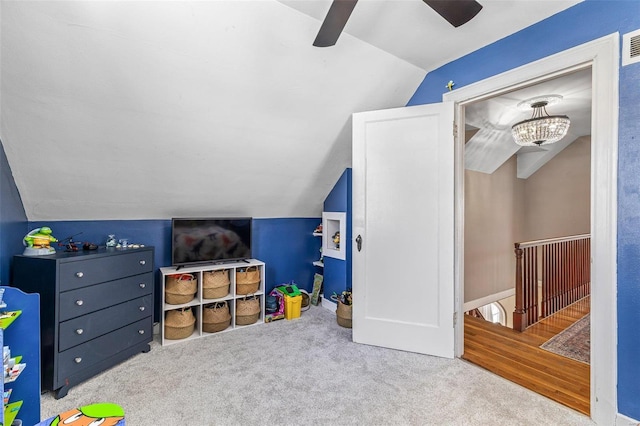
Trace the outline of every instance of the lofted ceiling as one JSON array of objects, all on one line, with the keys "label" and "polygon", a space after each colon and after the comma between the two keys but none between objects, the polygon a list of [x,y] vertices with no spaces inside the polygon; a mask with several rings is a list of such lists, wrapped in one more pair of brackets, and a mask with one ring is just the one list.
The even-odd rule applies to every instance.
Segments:
[{"label": "lofted ceiling", "polygon": [[472,21],[455,30],[420,0],[360,0],[335,47],[318,48],[311,45],[330,4],[330,0],[182,1],[1,1],[0,6],[1,31],[0,136],[29,220],[164,219],[177,216],[319,217],[324,199],[345,168],[351,166],[351,116],[352,112],[405,106],[428,71],[576,4],[579,0],[557,1],[516,0],[512,1],[480,0],[484,8]]},{"label": "lofted ceiling", "polygon": [[[467,142],[465,148],[465,169],[491,174],[513,155],[517,155],[517,178],[527,179],[547,162],[578,138],[591,134],[591,118],[592,84],[591,69],[587,68],[531,86],[527,87],[469,105],[465,109],[465,122],[467,129],[473,131],[473,135]],[[517,107],[521,101],[548,95],[559,95],[563,97],[559,103],[548,107],[547,112],[551,115],[567,115],[571,121],[568,134],[561,140],[553,144],[536,147],[521,147],[514,142],[511,133],[512,125],[522,120],[531,118],[531,110],[522,110]]]}]

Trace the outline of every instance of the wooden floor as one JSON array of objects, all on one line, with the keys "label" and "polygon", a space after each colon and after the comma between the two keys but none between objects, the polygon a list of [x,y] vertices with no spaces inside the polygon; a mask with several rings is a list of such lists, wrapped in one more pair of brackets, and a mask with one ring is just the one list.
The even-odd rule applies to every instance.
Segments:
[{"label": "wooden floor", "polygon": [[465,314],[464,347],[464,354],[462,358],[482,367],[509,380],[563,404],[586,415],[590,415],[590,368],[587,364],[557,355],[539,348],[540,345],[581,318],[589,312],[591,298],[587,297],[520,333],[507,328]]}]

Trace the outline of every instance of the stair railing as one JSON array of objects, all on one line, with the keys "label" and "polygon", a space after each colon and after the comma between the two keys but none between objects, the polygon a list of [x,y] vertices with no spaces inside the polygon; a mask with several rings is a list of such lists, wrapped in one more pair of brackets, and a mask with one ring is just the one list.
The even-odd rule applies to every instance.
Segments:
[{"label": "stair railing", "polygon": [[[513,316],[513,326],[515,330],[523,331],[529,326],[590,294],[590,234],[578,235],[519,243],[515,243],[516,268],[515,301],[515,308]],[[541,289],[537,288],[541,279]]]}]

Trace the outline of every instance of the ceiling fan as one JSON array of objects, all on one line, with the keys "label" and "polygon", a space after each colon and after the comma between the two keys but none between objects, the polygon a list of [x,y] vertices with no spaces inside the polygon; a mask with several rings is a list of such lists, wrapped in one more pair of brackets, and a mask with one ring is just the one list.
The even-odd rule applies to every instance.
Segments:
[{"label": "ceiling fan", "polygon": [[[335,45],[358,0],[334,0],[322,24],[313,46],[320,47],[326,47]],[[483,7],[476,0],[423,0],[424,2],[453,26],[458,27],[464,24],[473,18]]]}]

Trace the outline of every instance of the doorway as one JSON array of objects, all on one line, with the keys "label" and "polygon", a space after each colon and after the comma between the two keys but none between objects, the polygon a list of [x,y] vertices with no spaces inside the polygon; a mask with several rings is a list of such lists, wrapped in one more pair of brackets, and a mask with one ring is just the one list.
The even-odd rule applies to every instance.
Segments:
[{"label": "doorway", "polygon": [[[455,279],[454,285],[456,310],[459,316],[463,313],[464,290],[464,139],[465,107],[470,104],[566,75],[579,70],[591,69],[593,76],[593,97],[591,179],[592,290],[591,303],[592,328],[591,333],[591,417],[598,423],[611,423],[617,414],[616,401],[616,289],[616,271],[615,267],[616,245],[617,136],[618,80],[618,36],[614,34],[580,46],[445,94],[443,100],[456,102],[456,120],[457,136],[455,146],[455,220],[456,224]],[[464,321],[458,321],[455,327],[456,356],[461,357],[464,349]]]}]

